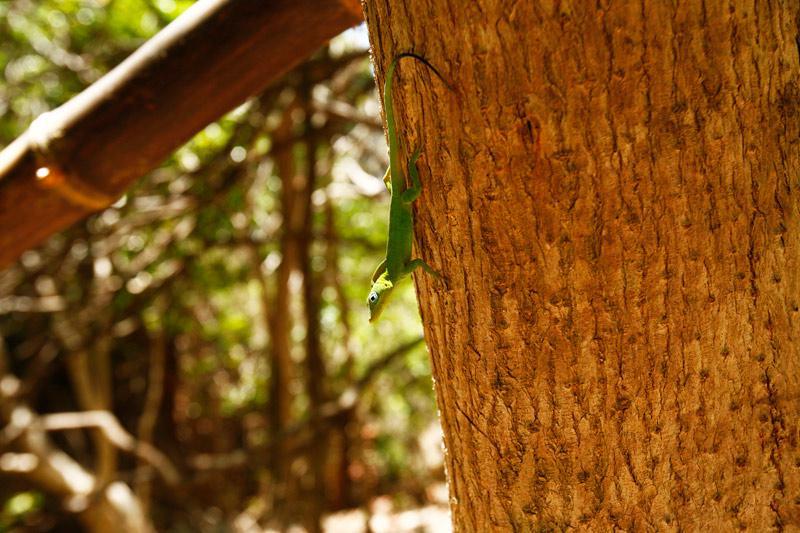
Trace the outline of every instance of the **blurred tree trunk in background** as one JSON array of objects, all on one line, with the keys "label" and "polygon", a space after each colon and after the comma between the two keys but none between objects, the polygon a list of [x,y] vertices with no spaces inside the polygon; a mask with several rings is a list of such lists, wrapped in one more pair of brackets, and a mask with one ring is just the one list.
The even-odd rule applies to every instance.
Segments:
[{"label": "blurred tree trunk in background", "polygon": [[454,523],[460,531],[516,530],[777,529],[800,526],[800,472],[797,445],[800,384],[800,216],[798,212],[798,49],[796,45],[798,2],[613,3],[606,7],[580,3],[421,0],[367,1],[366,13],[380,81],[394,54],[412,49],[430,59],[456,87],[456,96],[412,60],[401,64],[395,87],[396,114],[405,158],[421,142],[423,195],[415,205],[418,254],[443,273],[443,283],[419,273],[416,277],[444,430]]},{"label": "blurred tree trunk in background", "polygon": [[[292,394],[290,388],[294,373],[291,351],[292,344],[291,331],[293,323],[291,308],[291,275],[299,268],[299,239],[297,210],[302,207],[299,196],[304,192],[295,186],[300,180],[296,179],[296,164],[291,140],[294,133],[293,105],[283,116],[275,135],[279,149],[274,153],[275,171],[281,180],[281,201],[282,231],[280,237],[280,253],[281,261],[275,276],[274,300],[272,305],[265,299],[264,310],[269,319],[271,345],[270,362],[270,395],[268,404],[270,432],[273,436],[281,435],[291,423]],[[289,477],[289,453],[286,447],[287,441],[275,437],[275,444],[270,451],[270,468],[276,484],[274,497],[279,500],[285,497],[286,484]]]},{"label": "blurred tree trunk in background", "polygon": [[326,459],[332,451],[328,445],[326,428],[321,425],[322,406],[326,400],[325,389],[327,375],[323,354],[320,319],[320,289],[319,276],[315,275],[313,257],[314,233],[312,195],[318,185],[317,166],[317,156],[318,142],[314,135],[312,93],[313,86],[306,72],[303,77],[300,97],[306,107],[303,127],[305,138],[305,175],[301,207],[303,216],[299,239],[301,244],[300,251],[300,261],[303,278],[303,305],[306,327],[305,350],[305,364],[306,390],[309,402],[309,418],[311,426],[312,438],[309,454],[312,488],[309,498],[310,509],[307,527],[310,533],[322,533],[322,513],[326,510],[325,469]]},{"label": "blurred tree trunk in background", "polygon": [[[304,525],[309,532],[322,531],[322,516],[337,504],[329,495],[326,467],[328,462],[347,465],[347,447],[331,448],[328,444],[328,432],[344,433],[347,418],[339,416],[323,416],[328,396],[325,384],[328,380],[320,322],[322,277],[314,272],[315,244],[320,240],[314,229],[314,209],[312,197],[316,191],[323,192],[323,177],[330,182],[330,176],[318,176],[317,166],[323,166],[330,173],[330,162],[321,157],[319,147],[330,143],[330,135],[342,130],[342,125],[332,122],[323,126],[313,125],[314,103],[311,90],[320,82],[312,67],[305,65],[286,81],[293,97],[284,110],[275,133],[274,163],[281,185],[280,263],[276,271],[273,289],[265,278],[261,285],[271,341],[269,363],[271,372],[268,414],[270,437],[273,441],[269,461],[273,484],[269,495],[277,515],[300,503]],[[302,376],[308,401],[304,432],[301,438],[294,429],[299,422],[294,402]],[[298,325],[305,327],[302,367],[293,359],[293,351],[298,343],[293,333]],[[302,292],[294,282],[296,274],[302,277]],[[329,57],[326,49],[320,56],[322,62]],[[323,237],[336,238],[329,230]]]}]

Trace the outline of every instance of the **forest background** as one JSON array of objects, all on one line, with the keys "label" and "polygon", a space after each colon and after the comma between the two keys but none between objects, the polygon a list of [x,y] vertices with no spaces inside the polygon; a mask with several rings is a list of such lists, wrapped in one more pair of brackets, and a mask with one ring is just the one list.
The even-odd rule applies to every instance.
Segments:
[{"label": "forest background", "polygon": [[[388,196],[380,179],[388,163],[379,106],[369,61],[365,28],[349,30],[261,94],[209,126],[110,207],[46,241],[0,274],[0,530],[50,531],[103,530],[110,524],[132,531],[219,531],[300,525],[314,532],[331,512],[356,509],[355,521],[361,528],[374,510],[418,508],[444,499],[440,435],[428,361],[411,284],[406,284],[381,323],[369,326],[364,298],[370,275],[383,254]],[[193,3],[181,0],[17,0],[0,4],[0,144],[8,145],[39,115],[64,103],[103,75]],[[87,494],[86,487],[105,487],[106,495]]]}]

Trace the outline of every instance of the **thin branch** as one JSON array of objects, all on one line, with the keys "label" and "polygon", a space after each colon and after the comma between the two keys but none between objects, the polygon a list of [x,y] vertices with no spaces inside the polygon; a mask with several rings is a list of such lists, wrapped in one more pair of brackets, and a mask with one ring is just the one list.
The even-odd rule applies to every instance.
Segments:
[{"label": "thin branch", "polygon": [[0,377],[1,377],[8,373],[10,368],[5,340],[0,334]]},{"label": "thin branch", "polygon": [[390,365],[394,360],[422,344],[424,344],[424,337],[420,336],[396,347],[395,349],[389,352],[371,364],[358,380],[355,386],[356,390],[360,392],[369,386],[376,375]]},{"label": "thin branch", "polygon": [[[150,336],[150,360],[148,380],[144,407],[138,425],[137,431],[141,445],[150,445],[153,440],[153,435],[160,410],[163,396],[166,353],[166,340],[163,332],[160,328]],[[151,485],[148,477],[143,475],[145,470],[140,470],[137,474],[135,481],[135,492],[139,498],[144,509],[149,509],[151,491]],[[159,301],[159,307],[163,311],[163,302]]]},{"label": "thin branch", "polygon": [[334,100],[322,103],[315,103],[314,108],[346,123],[362,124],[376,131],[383,132],[383,124],[378,117],[366,115],[350,104],[337,100]]},{"label": "thin branch", "polygon": [[355,358],[352,347],[352,330],[350,324],[350,309],[349,300],[345,292],[339,261],[339,253],[340,245],[338,232],[336,228],[334,206],[329,195],[326,194],[325,213],[326,263],[327,267],[326,272],[329,278],[328,283],[334,287],[338,305],[340,310],[340,320],[342,327],[342,342],[346,355],[344,365],[344,375],[348,381],[352,381],[353,373],[353,366]]},{"label": "thin branch", "polygon": [[150,444],[139,440],[126,431],[111,412],[98,410],[44,415],[40,416],[38,422],[45,431],[62,431],[74,429],[80,429],[95,428],[100,430],[110,442],[120,449],[134,455],[150,465],[158,471],[167,484],[175,486],[180,483],[181,477],[178,471],[169,459],[160,451]]}]

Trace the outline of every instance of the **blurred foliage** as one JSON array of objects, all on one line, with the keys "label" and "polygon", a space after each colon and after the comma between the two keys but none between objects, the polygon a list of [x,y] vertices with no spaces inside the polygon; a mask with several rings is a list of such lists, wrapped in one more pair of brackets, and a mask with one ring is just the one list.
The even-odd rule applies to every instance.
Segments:
[{"label": "blurred foliage", "polygon": [[26,516],[36,511],[41,508],[43,501],[43,497],[39,492],[19,492],[10,497],[6,500],[0,513],[0,531],[9,530],[19,525],[24,521]]},{"label": "blurred foliage", "polygon": [[[203,130],[113,206],[25,253],[18,263],[0,274],[0,372],[20,379],[21,391],[13,400],[42,414],[108,408],[131,435],[160,449],[183,475],[179,489],[166,487],[152,467],[125,453],[115,458],[113,478],[130,485],[159,531],[222,531],[247,518],[258,524],[283,526],[345,507],[365,507],[376,494],[394,494],[401,501],[420,502],[429,483],[442,479],[441,462],[426,460],[422,435],[437,423],[427,355],[418,339],[421,329],[411,283],[405,283],[380,323],[369,326],[364,298],[370,276],[384,249],[388,198],[380,178],[387,162],[379,107],[369,68],[364,28],[348,31],[284,79]],[[185,0],[11,0],[0,4],[0,144],[9,144],[39,114],[64,102],[96,80],[193,3]],[[65,497],[24,472],[4,472],[0,455],[0,531],[24,522],[34,531],[73,523]],[[52,443],[93,473],[103,444],[94,434],[81,429],[50,433]],[[283,382],[275,376],[280,337],[287,333],[290,373]],[[290,397],[289,418],[275,434],[275,394]],[[295,232],[287,221],[290,202],[295,216],[306,197],[311,210],[303,227]],[[309,330],[317,334],[322,370],[309,364]],[[309,387],[320,387],[322,399],[311,396]],[[287,472],[274,464],[278,453]]]}]

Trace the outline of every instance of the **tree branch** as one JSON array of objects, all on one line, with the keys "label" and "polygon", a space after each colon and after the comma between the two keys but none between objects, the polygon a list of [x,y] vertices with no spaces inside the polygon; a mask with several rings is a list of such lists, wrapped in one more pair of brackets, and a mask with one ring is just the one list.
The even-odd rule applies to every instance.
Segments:
[{"label": "tree branch", "polygon": [[182,480],[178,471],[169,459],[160,451],[150,444],[138,440],[123,428],[114,415],[107,411],[85,411],[81,412],[49,414],[40,416],[38,422],[45,431],[61,431],[75,429],[96,428],[100,430],[110,442],[120,449],[130,453],[154,467],[169,485],[177,485]]}]

